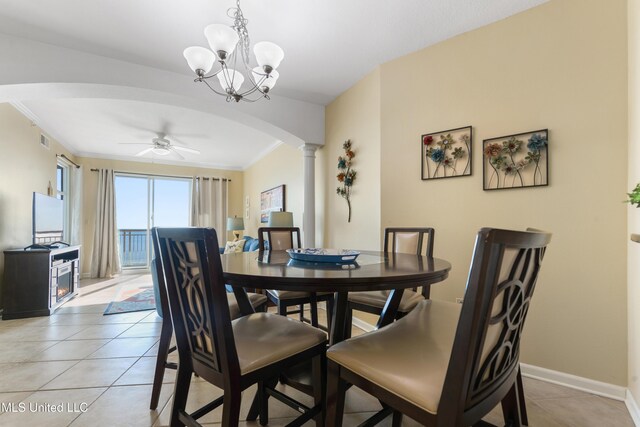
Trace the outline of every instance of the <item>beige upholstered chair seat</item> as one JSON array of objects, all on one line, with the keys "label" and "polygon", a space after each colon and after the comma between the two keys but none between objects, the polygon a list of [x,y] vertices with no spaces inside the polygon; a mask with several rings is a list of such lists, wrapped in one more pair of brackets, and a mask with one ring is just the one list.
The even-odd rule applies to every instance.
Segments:
[{"label": "beige upholstered chair seat", "polygon": [[[376,291],[354,292],[349,293],[348,300],[353,303],[362,304],[375,307],[382,309],[385,305],[390,293],[389,289],[384,291]],[[424,300],[421,294],[409,289],[404,291],[399,306],[398,311],[404,313],[410,312],[417,305]]]},{"label": "beige upholstered chair seat", "polygon": [[283,316],[266,313],[255,313],[232,321],[232,326],[242,376],[301,352],[326,341],[327,337],[326,333],[309,325]]},{"label": "beige upholstered chair seat", "polygon": [[433,414],[437,413],[460,313],[461,304],[429,300],[423,300],[408,315],[386,327],[342,342],[329,348],[327,357],[360,376]]},{"label": "beige upholstered chair seat", "polygon": [[[228,301],[230,315],[231,319],[235,319],[240,317],[240,312],[235,295],[232,293],[227,293],[227,297]],[[265,295],[254,293],[246,293],[252,306],[255,308],[259,306],[267,301],[267,297]]]}]

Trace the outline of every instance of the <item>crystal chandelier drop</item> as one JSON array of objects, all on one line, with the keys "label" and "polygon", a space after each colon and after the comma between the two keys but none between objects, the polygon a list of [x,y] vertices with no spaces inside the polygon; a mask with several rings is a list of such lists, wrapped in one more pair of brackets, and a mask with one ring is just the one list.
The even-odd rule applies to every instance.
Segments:
[{"label": "crystal chandelier drop", "polygon": [[[227,102],[233,101],[237,102],[241,101],[254,102],[263,98],[270,99],[268,94],[275,85],[280,75],[276,70],[284,56],[283,50],[275,44],[267,41],[256,43],[253,49],[258,66],[250,67],[250,41],[247,26],[248,20],[244,18],[240,5],[240,0],[236,0],[236,7],[228,10],[228,16],[233,19],[233,25],[215,24],[208,25],[204,30],[204,34],[208,41],[211,50],[198,46],[188,47],[183,54],[189,66],[197,75],[195,82],[205,83],[213,92],[226,97]],[[216,72],[209,74],[216,60],[220,66]],[[216,76],[220,86],[208,80]],[[243,67],[247,77],[238,70],[238,66]]]}]

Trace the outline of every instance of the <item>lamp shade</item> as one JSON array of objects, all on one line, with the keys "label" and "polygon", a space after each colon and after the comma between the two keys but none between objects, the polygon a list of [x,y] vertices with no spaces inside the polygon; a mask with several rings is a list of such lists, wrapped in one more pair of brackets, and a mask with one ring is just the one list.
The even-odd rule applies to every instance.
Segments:
[{"label": "lamp shade", "polygon": [[273,211],[269,213],[268,224],[269,227],[293,227],[293,216],[292,212],[281,212]]},{"label": "lamp shade", "polygon": [[[205,36],[207,39],[212,50],[221,59],[225,59],[232,54],[238,43],[239,37],[236,31],[232,28],[223,24],[211,24],[206,27],[204,31]],[[223,52],[227,55],[225,57],[221,57],[221,52]]]},{"label": "lamp shade", "polygon": [[229,231],[233,231],[244,230],[244,222],[242,217],[228,217],[227,222],[227,230]]},{"label": "lamp shade", "polygon": [[275,70],[271,72],[268,76],[265,75],[263,70],[259,67],[255,67],[252,72],[255,83],[264,91],[262,92],[267,92],[275,86],[276,82],[279,77],[279,73]]},{"label": "lamp shade", "polygon": [[261,67],[270,66],[273,70],[277,69],[284,57],[284,51],[277,45],[271,42],[264,41],[255,44],[254,49],[254,53],[256,57],[258,63]]},{"label": "lamp shade", "polygon": [[226,73],[224,70],[217,75],[221,86],[226,91],[232,86],[233,91],[238,92],[241,86],[244,81],[244,77],[241,73],[237,71],[232,69],[228,69]]},{"label": "lamp shade", "polygon": [[198,46],[194,46],[185,49],[183,54],[188,63],[189,67],[195,72],[198,70],[202,70],[206,75],[210,71],[212,67],[215,60],[215,56],[213,52],[203,47]]}]

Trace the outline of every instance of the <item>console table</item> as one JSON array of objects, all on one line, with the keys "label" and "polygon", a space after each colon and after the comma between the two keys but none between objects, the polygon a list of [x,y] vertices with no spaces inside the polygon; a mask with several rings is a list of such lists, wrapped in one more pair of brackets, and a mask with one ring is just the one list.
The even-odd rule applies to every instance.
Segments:
[{"label": "console table", "polygon": [[4,250],[5,264],[2,290],[4,308],[2,316],[4,320],[30,317],[51,315],[59,306],[77,294],[79,275],[79,257],[80,245],[59,248],[22,250],[24,249]]}]

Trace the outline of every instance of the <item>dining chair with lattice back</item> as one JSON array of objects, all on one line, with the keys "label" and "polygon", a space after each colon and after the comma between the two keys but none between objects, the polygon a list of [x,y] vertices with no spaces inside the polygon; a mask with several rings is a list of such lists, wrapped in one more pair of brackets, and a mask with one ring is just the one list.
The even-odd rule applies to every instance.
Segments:
[{"label": "dining chair with lattice back", "polygon": [[[299,291],[266,290],[267,297],[272,303],[276,305],[279,314],[285,316],[292,314],[299,314],[300,321],[305,321],[326,331],[331,330],[331,317],[333,306],[334,295],[330,292],[319,293]],[[300,229],[297,227],[262,227],[258,229],[259,249],[261,251],[269,250],[276,251],[290,249],[301,248],[301,240]],[[326,328],[318,323],[318,312],[317,303],[322,301],[326,302],[327,324]],[[304,317],[304,304],[310,304],[310,320]],[[293,306],[298,308],[295,310],[289,310],[288,308]]]},{"label": "dining chair with lattice back", "polygon": [[[385,229],[384,250],[385,254],[400,253],[409,253],[433,258],[435,230],[427,227],[423,228],[394,227]],[[381,314],[389,297],[390,291],[369,291],[349,293],[347,319],[349,324],[353,314],[353,309],[377,315]],[[402,297],[397,310],[397,318],[404,316],[426,298],[430,298],[430,287],[434,282],[416,284],[416,288],[404,290]],[[421,292],[417,292],[420,285],[422,287]]]},{"label": "dining chair with lattice back", "polygon": [[330,348],[327,355],[329,368],[327,424],[341,426],[345,392],[348,384],[352,384],[377,397],[385,407],[366,425],[374,425],[392,412],[394,427],[400,426],[403,413],[425,426],[453,427],[492,425],[482,420],[496,405],[501,404],[506,425],[517,427],[527,423],[522,414],[523,392],[517,381],[520,376],[519,360],[521,333],[529,308],[545,251],[551,237],[548,233],[528,231],[524,232],[495,229],[481,229],[477,236],[463,304],[425,300],[406,316],[379,330],[344,341]]},{"label": "dining chair with lattice back", "polygon": [[[288,426],[299,426],[313,418],[318,427],[323,426],[324,382],[324,370],[327,339],[324,332],[303,323],[281,316],[262,312],[249,314],[232,321],[227,298],[216,233],[214,229],[196,228],[161,228],[156,229],[179,356],[179,361],[170,420],[170,426],[201,426],[196,420],[222,404],[222,426],[238,426],[242,391],[257,383],[260,407],[260,425],[267,425],[268,419],[267,396],[271,396],[297,410],[301,415]],[[286,368],[311,360],[314,405],[310,408],[272,388],[274,381]],[[186,413],[186,408],[191,380],[194,373],[204,380],[222,389],[223,395],[192,413]]]},{"label": "dining chair with lattice back", "polygon": [[[171,345],[171,339],[173,335],[173,328],[170,315],[170,311],[163,268],[160,257],[154,255],[159,253],[159,248],[155,228],[151,232],[152,238],[152,244],[154,256],[151,263],[151,271],[152,279],[157,298],[156,304],[159,304],[158,315],[162,318],[160,338],[159,340],[150,405],[150,410],[156,410],[163,382],[164,374],[166,369],[177,369],[177,363],[168,361],[169,354],[175,351],[176,347]],[[248,293],[247,295],[251,304],[256,311],[266,311],[267,298],[263,295],[255,293]],[[240,317],[241,313],[234,294],[228,292],[227,296],[230,313],[232,319]]]}]

